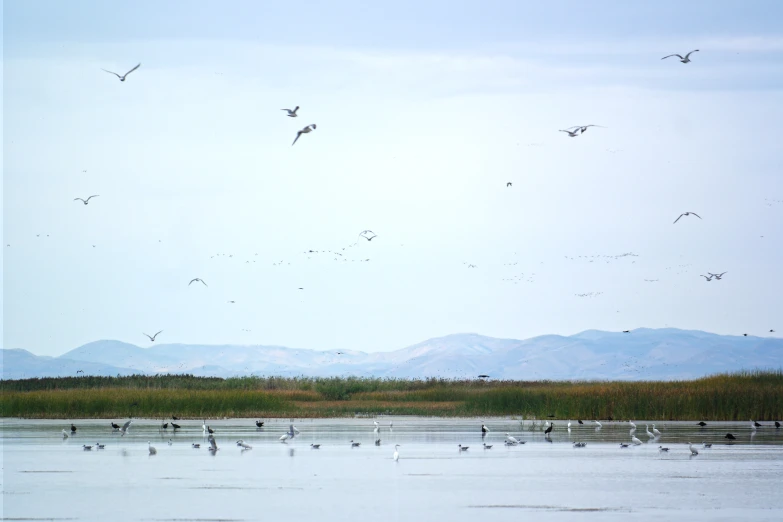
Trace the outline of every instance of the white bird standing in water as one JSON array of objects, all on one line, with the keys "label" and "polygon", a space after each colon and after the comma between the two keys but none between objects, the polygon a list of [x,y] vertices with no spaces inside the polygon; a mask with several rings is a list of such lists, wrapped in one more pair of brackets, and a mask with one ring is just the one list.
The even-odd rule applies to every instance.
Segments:
[{"label": "white bird standing in water", "polygon": [[691,455],[694,456],[698,455],[698,451],[692,446],[691,442],[688,443],[691,453]]},{"label": "white bird standing in water", "polygon": [[598,420],[594,420],[594,422],[597,426],[597,427],[601,428],[602,426],[602,425]]},{"label": "white bird standing in water", "polygon": [[572,424],[570,420],[569,419],[567,426],[567,427],[570,431]]},{"label": "white bird standing in water", "polygon": [[237,442],[237,446],[241,447],[243,450],[247,450],[252,449],[252,446],[247,444],[242,440],[238,440]]},{"label": "white bird standing in water", "polygon": [[398,449],[399,445],[395,445],[395,450],[393,454],[393,459],[394,461],[398,461],[399,459],[399,454]]},{"label": "white bird standing in water", "polygon": [[509,443],[510,442],[515,445],[519,443],[519,440],[512,436],[508,433],[506,433],[506,439]]},{"label": "white bird standing in water", "polygon": [[662,435],[660,431],[655,428],[655,424],[653,424],[653,432],[656,437],[660,437]]},{"label": "white bird standing in water", "polygon": [[63,439],[65,439],[69,437],[69,434],[63,429],[62,428],[62,433]]},{"label": "white bird standing in water", "polygon": [[149,441],[148,440],[148,445],[149,455],[156,455],[157,453],[157,451],[155,447],[151,446],[151,442]]},{"label": "white bird standing in water", "polygon": [[631,426],[631,428],[635,430],[637,428],[636,424],[632,421],[628,420],[630,421],[628,421],[630,426]]},{"label": "white bird standing in water", "polygon": [[205,432],[207,429],[207,427],[205,423],[205,418],[203,421],[202,427],[202,431]]},{"label": "white bird standing in water", "polygon": [[646,423],[646,433],[649,438],[655,438],[655,435],[651,432],[649,431],[649,427]]},{"label": "white bird standing in water", "polygon": [[631,439],[633,444],[635,445],[639,445],[643,444],[641,440],[640,440],[634,436],[632,436]]}]

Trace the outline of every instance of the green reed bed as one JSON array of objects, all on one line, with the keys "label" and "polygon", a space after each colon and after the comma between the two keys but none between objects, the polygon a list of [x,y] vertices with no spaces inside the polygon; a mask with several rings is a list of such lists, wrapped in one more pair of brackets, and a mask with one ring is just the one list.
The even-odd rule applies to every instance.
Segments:
[{"label": "green reed bed", "polygon": [[490,381],[437,379],[415,380],[367,378],[310,378],[250,377],[227,379],[205,378],[183,375],[33,379],[0,382],[0,414],[9,417],[66,418],[107,417],[165,417],[175,414],[182,417],[323,417],[384,414],[438,416],[487,416],[494,415],[544,418],[550,414],[559,419],[598,419],[703,420],[770,420],[783,418],[783,371],[754,371],[718,375],[692,381],[592,382],[548,381]]}]

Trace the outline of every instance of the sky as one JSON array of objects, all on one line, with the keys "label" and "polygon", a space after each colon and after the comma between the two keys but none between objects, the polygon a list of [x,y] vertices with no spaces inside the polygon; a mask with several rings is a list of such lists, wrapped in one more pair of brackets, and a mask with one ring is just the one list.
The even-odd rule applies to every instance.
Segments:
[{"label": "sky", "polygon": [[[359,2],[184,2],[18,1],[3,4],[3,346],[54,356],[91,341],[110,338],[149,347],[148,335],[163,330],[156,342],[283,345],[296,348],[386,351],[460,331],[521,340],[536,335],[669,326],[727,334],[776,335],[783,328],[783,151],[775,124],[783,119],[783,4],[774,1],[616,2],[397,2],[387,5]],[[573,139],[558,130],[586,124],[600,125]],[[689,64],[661,57],[697,49]],[[123,73],[142,63],[123,83],[101,68]],[[311,123],[318,127],[291,146],[298,130]],[[720,282],[699,277],[708,272],[727,272]],[[371,242],[357,236],[368,228],[378,235]],[[297,119],[279,110],[299,106]],[[87,206],[73,200],[97,194]],[[700,214],[687,217],[672,223],[685,210]]]}]

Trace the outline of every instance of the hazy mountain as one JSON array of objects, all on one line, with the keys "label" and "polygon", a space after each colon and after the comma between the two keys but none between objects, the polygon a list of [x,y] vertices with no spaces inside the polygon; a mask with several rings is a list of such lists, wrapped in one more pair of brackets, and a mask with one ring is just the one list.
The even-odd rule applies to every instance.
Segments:
[{"label": "hazy mountain", "polygon": [[88,374],[109,375],[135,373],[191,373],[197,375],[226,377],[243,375],[318,376],[343,375],[422,378],[429,377],[461,378],[487,374],[496,379],[667,379],[690,378],[739,369],[776,368],[783,366],[783,339],[718,335],[704,332],[673,329],[637,329],[628,334],[590,330],[571,336],[546,335],[525,340],[499,339],[473,334],[458,334],[432,339],[393,352],[369,353],[353,351],[317,351],[276,346],[198,345],[162,344],[146,348],[116,341],[97,341],[72,350],[59,357],[38,357],[23,350],[3,350],[3,377],[7,379],[25,376],[74,375],[78,368]]}]

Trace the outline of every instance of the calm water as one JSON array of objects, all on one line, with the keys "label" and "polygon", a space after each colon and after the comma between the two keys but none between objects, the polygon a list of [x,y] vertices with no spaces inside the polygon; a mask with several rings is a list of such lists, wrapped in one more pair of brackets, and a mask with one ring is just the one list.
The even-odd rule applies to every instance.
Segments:
[{"label": "calm water", "polygon": [[[1,434],[3,477],[2,512],[5,520],[57,520],[120,521],[128,520],[193,521],[309,520],[330,521],[437,521],[514,520],[532,516],[537,520],[779,520],[783,513],[783,430],[765,427],[752,434],[748,423],[712,423],[702,430],[692,423],[655,424],[663,434],[659,441],[648,441],[642,420],[635,435],[646,444],[621,450],[617,442],[630,440],[628,424],[604,423],[604,427],[584,426],[569,431],[558,421],[549,443],[540,428],[508,419],[483,419],[492,431],[484,440],[495,447],[484,451],[479,430],[481,420],[465,419],[379,418],[381,445],[375,446],[372,419],[302,420],[293,422],[302,433],[286,445],[277,440],[288,428],[289,420],[267,420],[264,429],[256,429],[251,419],[209,420],[220,449],[214,455],[207,451],[200,420],[179,420],[183,428],[175,434],[159,431],[157,421],[137,420],[124,438],[112,432],[108,421],[75,421],[78,434],[63,440],[61,432],[70,422],[3,419]],[[502,445],[505,431],[528,443],[514,448]],[[82,451],[82,444],[106,443],[105,450]],[[685,442],[697,442],[700,454],[692,458]],[[722,436],[728,431],[738,436],[736,443],[728,446]],[[254,449],[242,452],[235,442],[241,438]],[[391,460],[395,444],[401,444],[399,463]],[[148,456],[147,440],[159,450],[156,456]],[[572,448],[572,441],[587,441],[585,449]],[[671,448],[667,455],[657,452],[658,444]],[[466,453],[458,453],[458,443],[471,447]],[[715,442],[711,449],[702,449],[701,441]],[[310,443],[322,443],[321,450],[310,450]],[[350,439],[363,443],[352,450]],[[201,450],[190,447],[194,441],[202,444]]]}]

